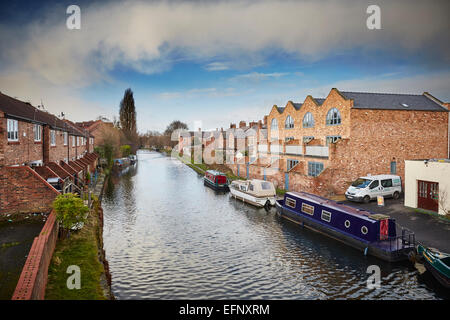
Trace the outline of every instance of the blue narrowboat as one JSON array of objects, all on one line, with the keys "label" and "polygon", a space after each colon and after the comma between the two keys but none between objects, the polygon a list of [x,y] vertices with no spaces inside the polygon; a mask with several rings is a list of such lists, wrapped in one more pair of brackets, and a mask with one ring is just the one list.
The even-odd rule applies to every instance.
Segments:
[{"label": "blue narrowboat", "polygon": [[287,192],[282,200],[277,200],[276,205],[278,215],[291,221],[318,232],[348,245],[362,251],[366,255],[371,255],[384,260],[392,262],[399,261],[407,259],[410,252],[415,250],[415,235],[411,231],[404,229],[401,230],[401,234],[397,236],[397,229],[395,221],[387,215],[379,214],[373,214],[367,211],[351,207],[338,202],[315,195],[304,192]]},{"label": "blue narrowboat", "polygon": [[204,184],[210,187],[215,190],[220,191],[229,191],[228,182],[227,176],[223,173],[218,171],[212,170],[207,170],[205,173],[204,180]]}]

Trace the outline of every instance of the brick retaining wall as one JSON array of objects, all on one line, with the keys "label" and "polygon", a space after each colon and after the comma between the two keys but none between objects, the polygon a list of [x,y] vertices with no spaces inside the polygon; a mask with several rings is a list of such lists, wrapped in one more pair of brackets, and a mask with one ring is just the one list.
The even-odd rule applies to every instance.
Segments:
[{"label": "brick retaining wall", "polygon": [[40,234],[34,240],[13,295],[12,300],[43,300],[45,296],[45,291],[48,278],[48,269],[56,244],[58,233],[58,225],[55,213],[52,211],[47,220]]}]

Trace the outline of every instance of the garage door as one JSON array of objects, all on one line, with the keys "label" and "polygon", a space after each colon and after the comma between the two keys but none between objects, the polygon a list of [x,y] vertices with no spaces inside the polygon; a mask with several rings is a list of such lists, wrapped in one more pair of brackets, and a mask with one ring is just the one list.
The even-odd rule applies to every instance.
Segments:
[{"label": "garage door", "polygon": [[439,188],[439,184],[435,182],[423,181],[418,180],[418,207],[420,208],[437,212],[438,210],[438,202]]}]

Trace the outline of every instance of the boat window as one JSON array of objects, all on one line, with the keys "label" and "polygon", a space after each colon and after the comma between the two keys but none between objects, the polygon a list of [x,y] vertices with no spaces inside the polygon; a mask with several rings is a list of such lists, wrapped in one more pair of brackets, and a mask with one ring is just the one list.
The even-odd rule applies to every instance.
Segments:
[{"label": "boat window", "polygon": [[250,191],[254,191],[254,189],[253,184],[249,184],[249,189]]},{"label": "boat window", "polygon": [[305,203],[302,203],[302,206],[301,211],[310,215],[313,215],[314,213],[314,207]]},{"label": "boat window", "polygon": [[327,222],[330,222],[331,220],[331,213],[327,211],[323,210],[322,209],[321,219]]},{"label": "boat window", "polygon": [[381,180],[381,185],[384,187],[392,187],[392,179],[388,179],[384,180]]},{"label": "boat window", "polygon": [[295,200],[291,198],[286,197],[286,198],[285,202],[286,206],[293,208],[297,207],[296,206],[296,200]]},{"label": "boat window", "polygon": [[272,187],[271,183],[267,182],[262,182],[261,185],[262,190],[271,190],[272,188]]},{"label": "boat window", "polygon": [[372,180],[360,178],[356,180],[352,183],[353,188],[354,187],[359,188],[365,188],[369,185]]},{"label": "boat window", "polygon": [[373,189],[379,186],[379,182],[378,180],[374,180],[370,185],[369,188],[372,189]]},{"label": "boat window", "polygon": [[345,220],[345,223],[344,224],[346,228],[349,228],[350,226],[350,221],[349,220]]},{"label": "boat window", "polygon": [[364,227],[361,227],[361,230],[362,234],[366,235],[368,232],[368,228],[366,226],[362,226]]}]

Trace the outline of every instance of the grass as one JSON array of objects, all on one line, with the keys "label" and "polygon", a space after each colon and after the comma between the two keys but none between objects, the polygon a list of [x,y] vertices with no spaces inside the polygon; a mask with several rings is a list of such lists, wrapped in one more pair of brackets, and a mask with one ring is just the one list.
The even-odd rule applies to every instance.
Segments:
[{"label": "grass", "polygon": [[283,196],[287,191],[284,189],[282,189],[276,188],[276,191],[277,195]]},{"label": "grass", "polygon": [[[104,271],[103,265],[99,260],[99,220],[95,210],[91,212],[84,226],[81,230],[71,234],[70,238],[58,240],[49,269],[47,286],[45,299],[56,300],[102,300],[106,299],[101,284],[101,276]],[[70,274],[65,273],[70,265],[76,265],[80,267],[81,275],[81,289],[76,289],[68,290],[66,282]]]},{"label": "grass", "polygon": [[8,242],[10,243],[5,243],[0,246],[0,249],[3,249],[19,245],[21,243],[19,242]]}]

